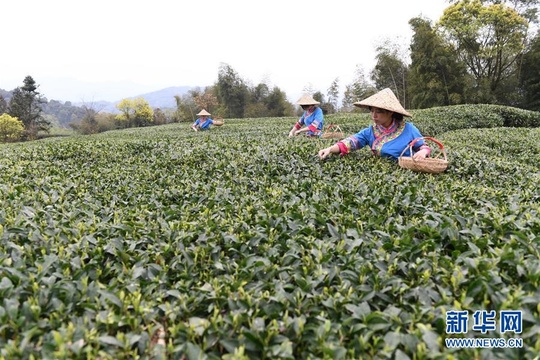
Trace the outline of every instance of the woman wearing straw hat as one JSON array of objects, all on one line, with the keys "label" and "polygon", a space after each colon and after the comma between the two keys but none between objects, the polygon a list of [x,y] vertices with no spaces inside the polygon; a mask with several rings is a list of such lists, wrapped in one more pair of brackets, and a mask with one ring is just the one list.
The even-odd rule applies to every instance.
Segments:
[{"label": "woman wearing straw hat", "polygon": [[194,131],[205,130],[209,130],[211,125],[215,124],[218,125],[215,121],[210,118],[211,114],[209,113],[204,109],[203,109],[197,114],[195,115],[200,116],[192,125],[191,127]]},{"label": "woman wearing straw hat", "polygon": [[290,131],[289,137],[292,137],[301,133],[304,133],[308,136],[321,136],[323,127],[324,119],[323,112],[318,106],[320,103],[312,98],[310,95],[303,95],[296,103],[301,106],[304,111],[300,118]]},{"label": "woman wearing straw hat", "polygon": [[[369,109],[374,124],[347,138],[338,142],[330,147],[320,150],[318,154],[320,159],[324,159],[331,154],[339,154],[344,155],[368,145],[374,154],[378,156],[398,159],[401,154],[411,141],[422,136],[417,128],[411,123],[404,121],[404,116],[412,117],[402,106],[390,88],[387,88],[353,105]],[[431,149],[420,139],[412,150],[417,152],[412,156],[417,159],[424,158],[429,156]],[[410,156],[408,149],[404,156]]]}]

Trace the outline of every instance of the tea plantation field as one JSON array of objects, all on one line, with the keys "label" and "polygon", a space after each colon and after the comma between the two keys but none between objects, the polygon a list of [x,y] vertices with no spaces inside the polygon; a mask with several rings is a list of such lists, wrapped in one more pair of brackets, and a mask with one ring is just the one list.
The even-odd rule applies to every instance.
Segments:
[{"label": "tea plantation field", "polygon": [[[538,359],[540,348],[540,114],[512,109],[477,105],[416,111],[413,121],[425,135],[435,136],[444,143],[451,166],[441,175],[419,174],[401,168],[394,162],[373,157],[368,149],[320,162],[315,154],[334,141],[286,137],[295,118],[232,119],[208,132],[193,132],[187,123],[110,132],[91,136],[73,136],[16,144],[0,144],[0,359],[477,359]],[[448,348],[447,338],[523,339],[520,348]],[[370,123],[366,114],[327,116],[350,135]],[[463,334],[448,334],[447,313],[451,311],[468,311],[468,326]],[[521,311],[522,332],[500,330],[499,314],[507,310]],[[474,311],[496,311],[496,328],[484,332],[474,329]]]}]

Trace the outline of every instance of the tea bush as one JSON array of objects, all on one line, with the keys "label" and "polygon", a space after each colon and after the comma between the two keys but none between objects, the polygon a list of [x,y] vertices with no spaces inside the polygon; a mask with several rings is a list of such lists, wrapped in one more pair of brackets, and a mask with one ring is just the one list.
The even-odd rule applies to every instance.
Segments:
[{"label": "tea bush", "polygon": [[[534,359],[540,350],[538,331],[540,327],[540,215],[539,169],[540,157],[540,128],[504,128],[504,116],[485,107],[473,110],[475,115],[460,115],[469,107],[456,109],[415,112],[414,123],[429,134],[430,129],[445,144],[450,162],[449,170],[441,175],[420,174],[399,168],[395,162],[372,157],[368,149],[320,162],[315,154],[333,141],[286,136],[296,118],[234,119],[208,132],[192,132],[187,124],[176,124],[0,146],[0,358],[75,358],[96,359],[185,358],[189,359],[294,358],[356,359],[360,358],[433,359],[459,358]],[[446,349],[445,312],[452,310],[523,310],[522,349]],[[327,122],[336,122],[349,134],[370,123],[368,114],[330,115]],[[497,330],[483,336],[512,337]],[[449,126],[440,118],[455,120]]]},{"label": "tea bush", "polygon": [[[498,105],[480,104],[473,105],[459,105],[416,110],[410,111],[414,117],[408,120],[414,123],[421,131],[424,136],[437,136],[448,131],[464,129],[473,129],[503,127],[540,127],[540,112],[531,111],[522,109]],[[370,115],[366,112],[351,114],[333,114],[327,117],[327,122],[340,124],[344,131],[352,134],[371,123]]]},{"label": "tea bush", "polygon": [[447,131],[472,128],[517,127],[540,127],[540,113],[538,112],[503,106],[498,105],[478,104],[473,105],[459,105],[418,110],[412,112],[414,118],[414,122],[419,128],[424,136],[436,136]]}]

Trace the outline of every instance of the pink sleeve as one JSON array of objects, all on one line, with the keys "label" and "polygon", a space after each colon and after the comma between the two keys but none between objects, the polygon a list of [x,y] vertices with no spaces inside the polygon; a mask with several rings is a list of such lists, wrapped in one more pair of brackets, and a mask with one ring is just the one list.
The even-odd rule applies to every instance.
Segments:
[{"label": "pink sleeve", "polygon": [[347,147],[344,143],[340,141],[340,142],[337,143],[338,146],[340,151],[341,155],[346,155],[349,151]]}]

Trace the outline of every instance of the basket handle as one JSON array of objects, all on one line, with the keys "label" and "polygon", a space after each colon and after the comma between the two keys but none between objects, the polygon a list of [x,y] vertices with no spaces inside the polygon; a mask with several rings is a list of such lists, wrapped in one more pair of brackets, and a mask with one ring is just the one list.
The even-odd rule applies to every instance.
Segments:
[{"label": "basket handle", "polygon": [[342,132],[342,131],[339,125],[335,124],[329,124],[326,129],[326,132],[332,131],[333,132]]},{"label": "basket handle", "polygon": [[436,139],[432,137],[419,137],[411,141],[407,147],[405,147],[400,156],[401,157],[402,157],[406,150],[410,148],[410,157],[414,160],[412,161],[416,161],[414,157],[412,156],[413,148],[412,150],[413,147],[418,141],[423,140],[429,140],[437,144],[441,151],[442,151],[444,158],[444,160],[447,160],[446,152],[442,143]]},{"label": "basket handle", "polygon": [[442,151],[444,148],[443,144],[439,141],[436,139],[432,137],[420,137],[415,139],[408,145],[411,147],[413,147],[418,141],[423,140],[430,140],[437,144]]}]

